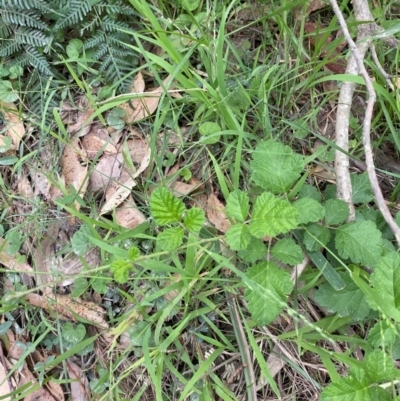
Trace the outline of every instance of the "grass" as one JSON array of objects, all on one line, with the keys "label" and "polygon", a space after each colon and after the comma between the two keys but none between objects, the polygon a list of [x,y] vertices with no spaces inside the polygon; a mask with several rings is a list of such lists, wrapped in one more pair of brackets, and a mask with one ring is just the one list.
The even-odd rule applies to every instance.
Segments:
[{"label": "grass", "polygon": [[[266,10],[261,17],[245,19],[246,6],[257,7],[251,2],[234,1],[178,2],[130,0],[131,7],[140,15],[137,29],[124,30],[132,40],[125,46],[140,56],[141,64],[132,68],[131,79],[142,71],[148,87],[165,86],[155,113],[143,120],[125,126],[118,139],[126,164],[134,171],[138,164],[127,149],[133,126],[148,142],[151,154],[148,168],[136,179],[136,185],[128,191],[147,220],[134,228],[125,228],[118,224],[116,211],[100,216],[105,194],[79,193],[89,179],[100,157],[79,161],[88,173],[75,189],[61,180],[62,151],[71,139],[62,116],[62,104],[52,105],[59,96],[75,105],[79,97],[85,95],[94,111],[81,128],[94,122],[110,128],[108,113],[127,101],[133,102],[139,95],[117,93],[123,79],[108,87],[110,95],[100,99],[99,88],[91,84],[99,66],[88,59],[73,62],[60,50],[59,68],[69,78],[49,81],[40,94],[46,102],[38,115],[23,102],[27,93],[19,93],[21,116],[29,129],[11,166],[3,156],[0,176],[1,236],[7,240],[0,250],[2,293],[0,336],[7,358],[18,361],[7,371],[8,377],[25,367],[34,374],[37,383],[10,390],[14,399],[22,399],[50,382],[69,397],[74,381],[70,364],[76,363],[88,382],[81,381],[87,400],[167,400],[310,399],[319,397],[325,387],[364,365],[357,355],[374,355],[371,350],[385,346],[385,330],[394,329],[397,343],[398,310],[376,289],[378,285],[362,265],[342,256],[332,241],[325,244],[311,228],[300,224],[267,240],[262,261],[271,255],[278,240],[293,240],[300,245],[306,232],[322,246],[289,292],[283,289],[291,264],[280,263],[277,284],[271,288],[251,273],[255,263],[248,261],[219,227],[221,216],[212,218],[205,206],[213,193],[224,206],[238,189],[248,195],[251,205],[261,199],[266,189],[253,180],[254,158],[259,145],[272,139],[307,157],[302,175],[278,199],[293,202],[309,193],[328,201],[329,182],[313,173],[316,165],[326,172],[331,170],[333,141],[321,135],[321,111],[338,92],[325,93],[323,82],[329,79],[346,80],[323,70],[341,39],[326,43],[330,33],[337,30],[337,22],[328,7],[307,18],[307,2],[265,2]],[[397,133],[398,106],[372,61],[368,63],[380,98],[373,125],[377,133],[376,146],[388,146],[395,155],[399,148]],[[372,299],[381,309],[372,308],[360,319],[361,311],[349,313],[319,303],[314,294],[334,281],[339,289],[343,279],[365,305]],[[194,189],[184,196],[167,202],[178,217],[163,224],[152,205],[158,190],[178,180],[188,184],[185,175],[197,180]],[[61,195],[53,202],[35,186],[35,196],[24,196],[18,186],[24,176],[32,181],[36,168],[57,187]],[[256,319],[254,305],[259,298],[266,310],[278,308],[278,316],[266,324]],[[311,18],[325,24],[312,49],[304,24]],[[69,258],[82,266],[70,277],[71,285],[58,287],[67,277],[60,269]],[[193,209],[207,218],[198,231],[189,229],[186,217]],[[355,120],[351,156],[362,158],[358,129],[361,123]],[[379,52],[388,71],[397,68],[397,56]],[[51,290],[37,277],[45,265],[52,275]],[[377,228],[390,245],[393,237],[375,215]],[[28,301],[35,295],[54,300],[50,307]],[[385,325],[374,343],[370,331],[375,322]],[[375,212],[372,201],[360,204],[360,215]],[[19,273],[25,261],[36,270],[32,277]],[[67,241],[49,236],[50,226],[67,235]],[[386,196],[396,203],[398,187],[389,186]],[[98,263],[86,258],[88,248],[98,250]],[[398,344],[389,342],[387,353],[395,358]],[[387,380],[396,399],[395,375]],[[217,124],[218,129],[204,136],[209,123]],[[10,354],[11,341],[17,341],[17,355]],[[251,227],[254,210],[242,220]],[[78,296],[89,304],[71,304]],[[184,240],[171,247],[181,232]],[[317,138],[326,148],[314,148]],[[227,213],[231,223],[239,221]]]}]

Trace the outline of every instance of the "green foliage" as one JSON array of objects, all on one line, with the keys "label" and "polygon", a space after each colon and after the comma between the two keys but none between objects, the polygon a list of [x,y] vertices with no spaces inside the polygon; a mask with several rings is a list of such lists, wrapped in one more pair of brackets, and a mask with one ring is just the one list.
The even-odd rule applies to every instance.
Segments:
[{"label": "green foliage", "polygon": [[286,304],[286,298],[293,288],[293,284],[288,273],[284,271],[271,261],[260,263],[251,267],[247,272],[248,276],[254,283],[254,288],[247,288],[245,291],[245,297],[248,302],[248,306],[254,320],[260,325],[267,325],[279,315]]},{"label": "green foliage", "polygon": [[244,191],[237,190],[230,193],[228,199],[227,198],[226,212],[229,217],[239,222],[244,222],[247,218],[249,211],[249,200],[248,196]]},{"label": "green foliage", "polygon": [[166,229],[158,235],[157,240],[157,244],[160,250],[165,251],[171,251],[179,247],[183,242],[184,232],[183,228],[179,227],[171,227]]},{"label": "green foliage", "polygon": [[349,210],[348,206],[344,201],[336,199],[328,199],[325,204],[325,219],[324,217],[325,222],[328,226],[337,225],[341,224],[345,222],[349,214]]},{"label": "green foliage", "polygon": [[293,239],[282,239],[277,242],[271,249],[271,253],[277,260],[290,265],[295,265],[301,263],[303,259],[303,254],[300,246],[296,244]]},{"label": "green foliage", "polygon": [[313,199],[309,198],[302,198],[292,204],[297,209],[299,214],[300,224],[315,223],[324,218],[325,211],[324,207],[317,201]]},{"label": "green foliage", "polygon": [[126,283],[128,280],[129,274],[133,269],[133,265],[131,261],[123,260],[116,260],[111,264],[110,268],[110,272],[113,273],[115,281],[122,284]]},{"label": "green foliage", "polygon": [[151,213],[157,224],[164,225],[181,222],[183,214],[186,210],[185,206],[182,201],[173,196],[173,195],[166,187],[161,187],[154,190],[151,197],[150,203],[150,207]]}]

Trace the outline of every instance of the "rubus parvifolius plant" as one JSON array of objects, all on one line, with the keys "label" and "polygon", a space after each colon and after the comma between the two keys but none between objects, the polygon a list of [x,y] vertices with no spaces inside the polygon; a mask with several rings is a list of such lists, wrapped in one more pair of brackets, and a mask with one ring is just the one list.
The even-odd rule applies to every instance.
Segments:
[{"label": "rubus parvifolius plant", "polygon": [[[335,185],[328,185],[322,194],[313,186],[306,184],[305,168],[308,161],[287,146],[269,139],[258,145],[253,153],[250,165],[252,170],[251,180],[258,188],[258,195],[251,198],[245,191],[233,190],[227,198],[225,213],[232,223],[224,237],[231,250],[237,252],[237,257],[254,286],[246,286],[245,296],[249,310],[255,323],[259,325],[270,324],[287,306],[287,300],[294,286],[289,273],[292,267],[302,262],[306,254],[321,273],[320,283],[315,292],[314,301],[339,317],[349,317],[358,322],[371,321],[382,315],[385,320],[378,320],[365,341],[365,360],[361,363],[354,360],[354,366],[350,363],[349,376],[332,382],[322,393],[321,400],[348,400],[350,393],[355,400],[393,400],[388,383],[400,376],[400,371],[394,368],[392,356],[400,355],[400,338],[399,334],[400,312],[400,258],[391,241],[393,237],[378,212],[366,205],[374,198],[366,174],[355,175],[352,179],[354,204],[359,205],[355,222],[345,223],[349,212],[346,203],[335,198]],[[164,229],[157,236],[158,249],[171,251],[183,245],[186,233],[199,233],[205,219],[203,211],[198,208],[187,209],[182,200],[175,198],[167,188],[158,188],[153,192],[150,202],[150,210],[155,222]],[[271,247],[265,245],[267,239]]]}]

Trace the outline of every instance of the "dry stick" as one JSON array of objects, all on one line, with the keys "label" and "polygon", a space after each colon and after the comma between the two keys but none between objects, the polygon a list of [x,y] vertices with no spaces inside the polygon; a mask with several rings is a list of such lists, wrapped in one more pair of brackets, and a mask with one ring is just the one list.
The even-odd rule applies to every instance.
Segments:
[{"label": "dry stick", "polygon": [[[371,40],[363,40],[358,47],[352,39],[348,30],[347,25],[341,12],[336,0],[330,0],[331,4],[340,24],[344,35],[348,43],[358,67],[358,69],[365,81],[369,96],[367,103],[363,128],[363,142],[367,167],[367,171],[375,197],[379,209],[396,238],[398,244],[400,247],[400,229],[394,220],[386,203],[380,188],[374,165],[370,136],[371,123],[373,111],[373,107],[376,99],[376,95],[373,86],[372,81],[367,72],[363,63],[363,60],[366,50],[364,51],[365,45],[368,49]],[[353,5],[357,21],[368,20],[372,20],[367,1],[363,0],[353,0]],[[370,33],[371,28],[366,25],[363,29],[361,24],[359,30],[363,38],[367,37],[366,33]]]}]

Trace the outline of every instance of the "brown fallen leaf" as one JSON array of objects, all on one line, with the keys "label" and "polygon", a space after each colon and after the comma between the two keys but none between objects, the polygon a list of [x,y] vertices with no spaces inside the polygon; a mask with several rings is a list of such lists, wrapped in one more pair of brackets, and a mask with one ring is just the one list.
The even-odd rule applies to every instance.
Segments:
[{"label": "brown fallen leaf", "polygon": [[23,272],[29,275],[29,276],[33,276],[34,271],[32,267],[27,263],[18,261],[23,257],[18,253],[14,253],[10,255],[6,252],[9,245],[3,238],[0,238],[0,264],[11,270],[18,272]]},{"label": "brown fallen leaf", "polygon": [[70,401],[86,401],[90,400],[90,390],[89,383],[88,379],[80,367],[69,358],[66,363],[66,367],[69,377],[72,381],[70,385]]},{"label": "brown fallen leaf", "polygon": [[87,120],[91,117],[94,112],[94,110],[90,105],[89,99],[83,97],[78,101],[76,106],[72,105],[68,102],[64,102],[61,113],[62,121],[67,124],[67,128],[69,133],[71,133],[71,136],[79,133],[79,137],[86,135],[91,129],[91,124],[84,126]]},{"label": "brown fallen leaf", "polygon": [[81,300],[78,298],[70,298],[69,296],[51,293],[47,293],[45,297],[34,293],[31,293],[26,296],[26,299],[31,305],[45,309],[50,313],[55,312],[57,313],[60,319],[76,321],[80,318],[102,329],[108,330],[109,326],[104,317],[106,313],[101,307],[91,302]]},{"label": "brown fallen leaf", "polygon": [[7,397],[5,397],[7,395],[11,393],[12,389],[7,378],[7,371],[5,365],[4,367],[0,360],[0,397],[4,397],[4,398],[1,399],[4,401],[11,401],[11,396]]},{"label": "brown fallen leaf", "polygon": [[170,186],[171,190],[172,188],[173,193],[176,197],[180,197],[185,196],[189,194],[199,187],[198,186],[197,184],[187,183],[180,181],[174,181]]},{"label": "brown fallen leaf", "polygon": [[25,134],[25,128],[23,123],[19,112],[15,104],[6,102],[0,101],[0,111],[3,115],[6,122],[7,128],[6,135],[10,137],[12,140],[13,149],[19,149],[20,144],[21,140]]},{"label": "brown fallen leaf", "polygon": [[146,219],[142,212],[138,209],[134,200],[130,194],[127,199],[123,202],[115,212],[117,224],[128,229],[132,229],[143,223]]},{"label": "brown fallen leaf", "polygon": [[26,199],[31,199],[34,197],[34,193],[32,187],[32,186],[29,180],[26,176],[21,176],[17,183],[17,194]]},{"label": "brown fallen leaf", "polygon": [[[134,98],[129,102],[124,103],[118,107],[125,111],[124,121],[128,123],[132,123],[143,119],[151,115],[157,109],[160,97],[165,90],[160,86],[153,90],[148,92],[144,92],[144,83],[143,78],[141,73],[139,72],[135,79],[132,89],[132,94],[136,94],[139,96]],[[164,86],[168,83],[170,76],[168,76],[163,82]]]},{"label": "brown fallen leaf", "polygon": [[110,184],[114,182],[120,177],[122,169],[123,157],[120,153],[116,155],[104,155],[102,156],[92,172],[89,179],[89,191],[94,192],[105,190]]},{"label": "brown fallen leaf", "polygon": [[103,152],[106,155],[114,155],[118,153],[116,148],[113,143],[113,142],[106,129],[102,128],[98,126],[93,126],[90,132],[82,138],[82,148],[86,151],[87,157],[91,160],[98,156],[99,152]]},{"label": "brown fallen leaf", "polygon": [[[89,182],[87,175],[88,167],[86,157],[86,153],[82,147],[79,138],[74,137],[69,144],[66,145],[62,156],[62,171],[67,189],[71,186],[83,197],[86,191]],[[80,207],[78,202],[74,202],[78,211]]]},{"label": "brown fallen leaf", "polygon": [[230,228],[231,224],[229,220],[224,213],[225,207],[222,203],[217,197],[214,193],[211,193],[207,200],[206,210],[206,214],[209,221],[220,231],[224,234]]}]

